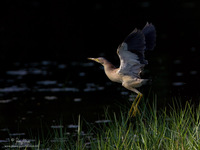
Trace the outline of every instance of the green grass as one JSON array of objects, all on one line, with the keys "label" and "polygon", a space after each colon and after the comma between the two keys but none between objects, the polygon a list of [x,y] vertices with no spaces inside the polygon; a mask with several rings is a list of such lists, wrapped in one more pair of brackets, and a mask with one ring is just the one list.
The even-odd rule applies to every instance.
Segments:
[{"label": "green grass", "polygon": [[[65,129],[55,129],[55,132],[50,136],[44,140],[39,142],[40,144],[40,148],[48,148],[58,150],[58,149],[75,150],[82,150],[86,149],[97,150],[160,150],[196,150],[200,149],[200,105],[195,107],[188,102],[183,106],[179,103],[175,103],[171,106],[157,111],[156,100],[153,105],[145,104],[140,104],[141,108],[140,109],[141,114],[136,116],[135,118],[128,118],[128,108],[121,108],[121,111],[118,113],[114,113],[109,114],[105,111],[106,120],[112,120],[108,123],[104,123],[100,125],[93,125],[86,122],[82,122],[79,115],[78,122],[78,127],[76,135],[69,134],[65,134]],[[88,127],[87,132],[83,135],[82,131],[82,127]],[[59,140],[53,143],[49,140],[53,138]]]}]

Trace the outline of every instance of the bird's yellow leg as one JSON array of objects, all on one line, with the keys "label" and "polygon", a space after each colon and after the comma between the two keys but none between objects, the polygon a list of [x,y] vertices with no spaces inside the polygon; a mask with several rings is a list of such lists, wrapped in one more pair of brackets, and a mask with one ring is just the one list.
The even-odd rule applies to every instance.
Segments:
[{"label": "bird's yellow leg", "polygon": [[131,115],[131,113],[134,107],[137,100],[139,96],[138,94],[137,96],[133,102],[131,106],[131,108],[129,112],[129,115]]},{"label": "bird's yellow leg", "polygon": [[135,106],[134,107],[133,114],[132,112],[131,117],[136,116],[137,111],[140,115],[140,113],[138,109],[138,105],[143,95],[142,93],[137,94],[139,95],[139,97]]},{"label": "bird's yellow leg", "polygon": [[[139,103],[137,101],[140,96],[140,94],[139,92],[133,103],[132,104],[132,105],[129,111],[129,116],[132,116],[132,110],[134,113],[135,109],[137,109],[135,106],[137,105],[134,105]],[[136,104],[136,102],[137,102],[137,103]]]}]

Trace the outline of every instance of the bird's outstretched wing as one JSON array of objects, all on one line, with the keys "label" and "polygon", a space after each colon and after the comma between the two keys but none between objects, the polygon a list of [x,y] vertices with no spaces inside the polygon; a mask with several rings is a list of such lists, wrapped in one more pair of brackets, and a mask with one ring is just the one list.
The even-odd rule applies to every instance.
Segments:
[{"label": "bird's outstretched wing", "polygon": [[156,31],[154,25],[152,25],[152,24],[147,22],[147,23],[142,30],[142,32],[145,36],[146,48],[146,50],[153,50],[154,46],[155,48],[156,38]]},{"label": "bird's outstretched wing", "polygon": [[120,60],[120,67],[118,73],[120,74],[134,76],[139,78],[139,76],[144,66],[148,63],[147,60],[145,60],[144,54],[145,50],[149,49],[153,49],[155,41],[155,29],[153,25],[147,23],[145,27],[144,27],[142,31],[137,29],[135,29],[127,36],[122,44],[118,47],[117,52],[119,56]]}]

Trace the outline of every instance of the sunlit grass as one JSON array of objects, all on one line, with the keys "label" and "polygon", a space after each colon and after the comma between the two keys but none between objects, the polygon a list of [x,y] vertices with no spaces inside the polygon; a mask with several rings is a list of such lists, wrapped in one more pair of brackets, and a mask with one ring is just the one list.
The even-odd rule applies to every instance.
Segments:
[{"label": "sunlit grass", "polygon": [[[142,113],[134,118],[128,118],[128,109],[122,108],[119,113],[109,113],[105,112],[106,120],[111,120],[111,122],[102,123],[98,127],[81,121],[81,117],[79,115],[78,122],[78,127],[76,135],[66,134],[64,129],[55,130],[55,132],[51,133],[51,138],[57,139],[57,142],[51,142],[50,138],[40,141],[40,147],[43,148],[57,149],[78,150],[88,149],[95,150],[114,150],[112,149],[121,150],[142,150],[179,150],[179,149],[183,150],[200,149],[200,105],[195,107],[188,102],[183,106],[179,103],[175,103],[171,106],[158,111],[156,104],[156,97],[153,105],[145,104],[141,105],[140,112]],[[86,127],[88,128],[88,132],[83,135],[82,132],[82,127]]]}]

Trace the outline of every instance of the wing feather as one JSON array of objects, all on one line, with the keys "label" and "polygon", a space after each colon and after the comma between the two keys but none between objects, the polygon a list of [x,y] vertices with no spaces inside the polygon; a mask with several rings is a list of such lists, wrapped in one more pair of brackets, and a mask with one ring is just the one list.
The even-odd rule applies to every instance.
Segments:
[{"label": "wing feather", "polygon": [[122,46],[118,49],[118,53],[120,60],[120,67],[118,72],[119,74],[132,76],[139,78],[140,72],[141,74],[142,69],[144,66],[144,65],[140,63],[139,58],[136,54],[131,52],[126,49],[127,48],[127,44],[126,43],[122,43]]},{"label": "wing feather", "polygon": [[147,23],[143,29],[142,30],[142,31],[145,36],[146,46],[146,50],[151,50],[155,47],[156,39],[156,31],[154,25],[153,26],[150,22],[150,25],[147,21]]},{"label": "wing feather", "polygon": [[156,39],[156,34],[155,27],[151,24],[147,23],[143,29],[142,31],[137,29],[135,29],[129,34],[118,48],[117,51],[118,55],[120,59],[120,66],[118,72],[119,74],[133,76],[139,78],[140,78],[140,74],[142,71],[145,65],[148,64],[147,60],[145,60],[145,58],[144,54],[145,50],[151,50],[154,48]]},{"label": "wing feather", "polygon": [[125,39],[124,41],[128,46],[128,50],[132,52],[138,51],[141,52],[145,49],[145,41],[144,37],[145,38],[143,33],[139,30],[138,29],[134,29]]},{"label": "wing feather", "polygon": [[125,39],[123,43],[119,46],[117,52],[120,59],[120,67],[118,72],[119,74],[128,75],[132,76],[139,77],[140,73],[141,73],[142,69],[147,62],[144,58],[145,40],[144,34],[139,30],[138,29],[134,29]]}]

